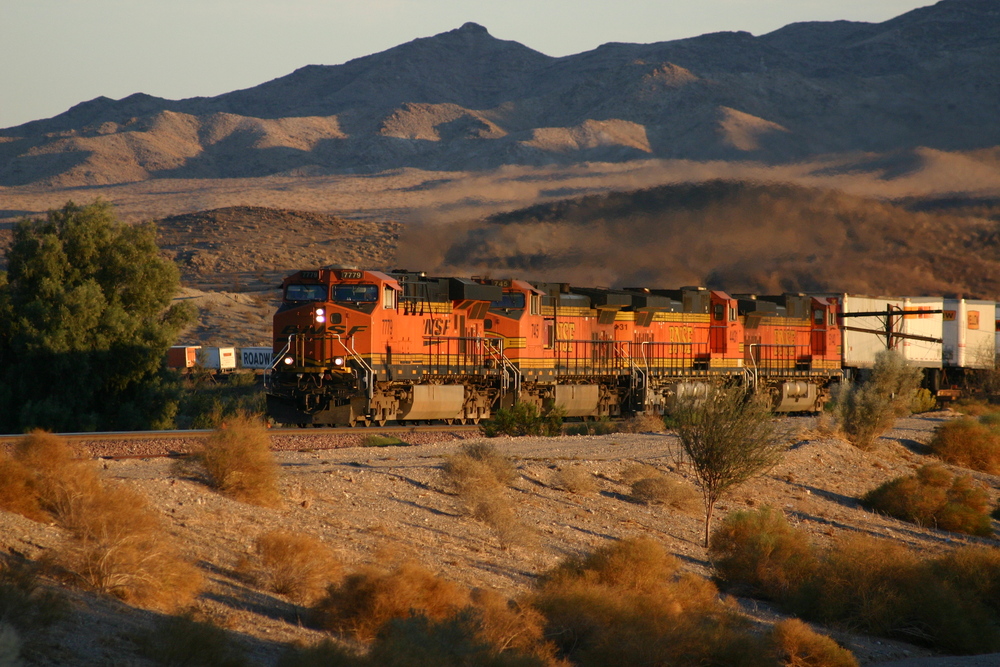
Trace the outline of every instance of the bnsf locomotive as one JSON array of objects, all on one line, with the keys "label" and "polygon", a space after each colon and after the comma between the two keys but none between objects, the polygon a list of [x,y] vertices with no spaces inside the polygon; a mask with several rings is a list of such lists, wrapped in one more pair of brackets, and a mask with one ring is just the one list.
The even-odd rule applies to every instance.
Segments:
[{"label": "bnsf locomotive", "polygon": [[675,398],[705,392],[712,383],[737,378],[757,390],[769,392],[777,411],[812,411],[821,408],[831,383],[841,377],[844,355],[843,299],[842,295],[731,296],[724,292],[695,287],[668,290],[638,288],[600,289],[508,279],[428,277],[421,273],[334,269],[297,272],[283,282],[283,303],[274,318],[274,363],[267,379],[268,412],[277,423],[346,425],[425,420],[475,423],[516,402],[533,403],[543,411],[557,407],[568,417],[599,417],[663,412]]}]

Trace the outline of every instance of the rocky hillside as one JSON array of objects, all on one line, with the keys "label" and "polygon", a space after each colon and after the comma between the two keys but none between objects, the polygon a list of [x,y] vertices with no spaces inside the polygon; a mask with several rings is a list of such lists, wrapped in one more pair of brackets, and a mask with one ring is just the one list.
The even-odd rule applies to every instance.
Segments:
[{"label": "rocky hillside", "polygon": [[63,187],[131,182],[157,178],[207,178],[373,172],[402,166],[436,170],[489,168],[504,164],[551,164],[657,158],[789,161],[826,153],[907,149],[972,150],[1000,145],[995,103],[1000,97],[1000,8],[994,0],[946,0],[878,24],[846,22],[792,24],[769,34],[719,33],[655,44],[607,44],[588,52],[556,59],[492,35],[476,23],[335,66],[309,66],[259,86],[214,97],[172,101],[139,94],[118,101],[99,97],[55,117],[0,131],[0,186],[34,184]]},{"label": "rocky hillside", "polygon": [[[674,287],[682,285],[706,285],[735,293],[761,293],[842,291],[881,294],[964,294],[967,298],[1000,298],[1000,207],[996,200],[926,200],[897,204],[835,192],[792,185],[729,181],[710,181],[567,199],[493,216],[486,224],[439,230],[436,239],[451,239],[436,255],[440,270],[466,274],[498,274],[587,285]],[[432,258],[437,242],[420,242],[426,236],[415,230],[403,239],[400,261],[409,262],[409,255]]]}]

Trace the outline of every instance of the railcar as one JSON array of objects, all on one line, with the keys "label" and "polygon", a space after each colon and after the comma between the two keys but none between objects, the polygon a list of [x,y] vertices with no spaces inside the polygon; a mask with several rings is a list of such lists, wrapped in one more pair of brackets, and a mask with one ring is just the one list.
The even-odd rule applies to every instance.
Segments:
[{"label": "railcar", "polygon": [[274,362],[266,384],[268,412],[278,423],[367,425],[374,422],[434,420],[475,422],[517,402],[533,403],[543,411],[556,408],[569,417],[599,417],[664,412],[677,397],[706,392],[710,385],[727,379],[746,382],[774,393],[776,410],[812,410],[821,405],[829,379],[837,374],[839,330],[830,326],[835,305],[822,299],[801,297],[771,309],[740,312],[740,301],[723,292],[696,287],[675,290],[578,288],[562,283],[534,283],[513,279],[430,277],[420,273],[321,269],[297,272],[283,282],[283,301],[274,319]]}]

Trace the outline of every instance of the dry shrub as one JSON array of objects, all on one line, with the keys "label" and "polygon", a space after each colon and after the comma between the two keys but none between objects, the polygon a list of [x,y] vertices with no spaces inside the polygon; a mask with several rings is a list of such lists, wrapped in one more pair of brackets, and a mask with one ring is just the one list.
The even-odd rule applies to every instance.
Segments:
[{"label": "dry shrub", "polygon": [[485,523],[492,528],[504,549],[531,540],[532,534],[517,515],[513,501],[508,495],[507,488],[515,479],[516,471],[512,461],[497,450],[493,445],[482,443],[465,444],[459,452],[446,458],[442,468],[445,484],[457,494],[465,512],[472,517]]},{"label": "dry shrub", "polygon": [[620,479],[623,484],[630,485],[641,479],[662,476],[663,474],[658,468],[644,463],[635,463],[625,468],[620,475]]},{"label": "dry shrub", "polygon": [[764,507],[756,511],[736,512],[727,516],[711,536],[709,553],[717,578],[729,588],[747,588],[751,593],[775,600],[785,599],[813,574],[817,565],[817,559],[805,533],[794,529],[779,510]]},{"label": "dry shrub", "polygon": [[663,417],[659,415],[649,414],[641,414],[630,417],[622,422],[619,427],[620,432],[629,433],[640,433],[661,432],[665,430],[665,425]]},{"label": "dry shrub", "polygon": [[815,632],[808,625],[797,619],[786,619],[775,624],[770,632],[769,639],[773,646],[774,655],[777,664],[783,667],[858,667],[858,663],[851,652],[841,647],[829,637]]},{"label": "dry shrub", "polygon": [[875,510],[918,525],[982,536],[992,536],[989,499],[987,491],[968,476],[952,476],[943,466],[932,464],[921,467],[915,475],[893,479],[867,493],[862,499],[863,503]]},{"label": "dry shrub", "polygon": [[148,506],[142,496],[122,486],[108,486],[102,482],[92,461],[76,459],[76,452],[59,437],[44,432],[33,432],[20,441],[15,450],[15,461],[30,473],[32,487],[37,494],[39,506],[51,515],[60,526],[70,531],[73,538],[54,560],[78,580],[95,589],[110,593],[130,603],[168,611],[189,604],[201,588],[203,579],[198,569],[179,556],[163,529],[157,516]]},{"label": "dry shrub", "polygon": [[554,655],[555,646],[544,640],[544,616],[532,606],[508,599],[494,591],[486,589],[473,589],[472,594],[472,602],[477,614],[478,625],[477,634],[478,639],[492,648],[494,652],[512,651],[525,655],[531,655],[548,660]]},{"label": "dry shrub", "polygon": [[22,515],[32,520],[42,522],[50,520],[50,516],[42,509],[34,482],[34,477],[26,466],[21,462],[4,455],[0,454],[0,509]]},{"label": "dry shrub", "polygon": [[886,350],[877,354],[871,374],[867,382],[859,386],[848,384],[843,385],[837,396],[836,407],[841,429],[849,442],[864,450],[873,448],[876,439],[892,428],[897,418],[908,413],[913,395],[919,387],[921,372],[920,368],[908,366],[900,354]]},{"label": "dry shrub", "polygon": [[671,479],[663,475],[658,475],[637,480],[631,484],[631,497],[638,502],[646,504],[663,504],[684,512],[693,512],[701,508],[702,502],[700,494],[689,484]]},{"label": "dry shrub", "polygon": [[793,606],[807,616],[826,623],[838,621],[852,628],[884,636],[905,626],[908,613],[907,594],[918,578],[919,561],[914,554],[902,546],[891,542],[869,538],[851,536],[838,541],[824,559],[813,578],[798,590]]},{"label": "dry shrub", "polygon": [[708,580],[692,575],[678,573],[678,561],[651,539],[621,540],[586,557],[569,559],[544,576],[532,602],[546,616],[548,636],[553,637],[562,653],[575,664],[588,665],[626,664],[630,665],[697,664],[763,665],[761,643],[749,631],[748,625],[732,604],[720,600],[717,589]]},{"label": "dry shrub", "polygon": [[77,539],[66,548],[59,559],[60,563],[90,587],[114,595],[131,604],[163,610],[172,610],[188,606],[203,586],[203,578],[197,567],[181,557],[166,535],[156,514],[150,509],[141,495],[125,487],[111,485],[102,492],[83,501],[74,513],[74,524],[67,526]]},{"label": "dry shrub", "polygon": [[296,603],[308,605],[321,597],[329,584],[340,579],[342,567],[339,561],[329,547],[319,540],[311,536],[283,530],[273,530],[258,537],[255,544],[257,563],[254,577],[258,584],[276,593],[286,595]]},{"label": "dry shrub", "polygon": [[196,620],[191,614],[183,616],[169,616],[159,621],[154,629],[140,634],[135,638],[140,654],[158,664],[170,667],[182,665],[186,667],[242,667],[250,664],[243,652],[231,639],[227,632],[209,622]]},{"label": "dry shrub", "polygon": [[5,559],[0,561],[0,620],[8,623],[15,628],[26,633],[34,633],[49,626],[69,613],[69,605],[64,595],[59,591],[42,587],[38,575],[38,567],[28,561]]},{"label": "dry shrub", "polygon": [[556,472],[554,479],[555,484],[567,492],[577,494],[589,494],[594,493],[597,489],[597,483],[592,473],[580,466],[565,466]]},{"label": "dry shrub", "polygon": [[946,462],[951,464],[992,474],[1000,474],[1000,435],[986,424],[972,419],[960,419],[943,424],[937,429],[930,443],[931,452]]},{"label": "dry shrub", "polygon": [[262,423],[256,418],[246,413],[229,418],[226,423],[207,438],[199,457],[209,476],[212,484],[224,494],[240,501],[267,507],[279,506],[281,500],[278,484],[278,469],[270,450],[270,439]]},{"label": "dry shrub", "polygon": [[390,619],[421,615],[440,621],[469,604],[469,595],[466,590],[437,576],[415,563],[407,561],[390,570],[374,566],[364,566],[347,576],[341,583],[329,586],[325,595],[313,608],[315,621],[320,628],[339,633],[351,635],[362,641],[370,641]]}]

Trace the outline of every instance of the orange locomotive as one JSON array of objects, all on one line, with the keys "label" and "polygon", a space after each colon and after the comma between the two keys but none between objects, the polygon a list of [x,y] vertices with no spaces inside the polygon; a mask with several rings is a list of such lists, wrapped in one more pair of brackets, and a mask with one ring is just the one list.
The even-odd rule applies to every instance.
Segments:
[{"label": "orange locomotive", "polygon": [[[760,347],[748,349],[738,301],[722,292],[696,288],[673,290],[573,288],[565,284],[505,280],[428,277],[421,273],[324,269],[298,272],[285,280],[283,304],[274,318],[275,365],[267,380],[268,413],[279,423],[351,425],[411,420],[480,421],[498,408],[528,401],[544,411],[557,406],[568,417],[597,417],[663,411],[675,396],[705,391],[710,383],[727,377],[749,380],[777,392],[779,405],[794,394],[798,411],[810,395],[817,406],[831,373],[804,366],[800,359],[792,368],[765,369],[759,362]],[[797,382],[812,385],[800,401]],[[747,361],[753,361],[754,372],[747,372]],[[777,325],[777,319],[754,328]]]}]

